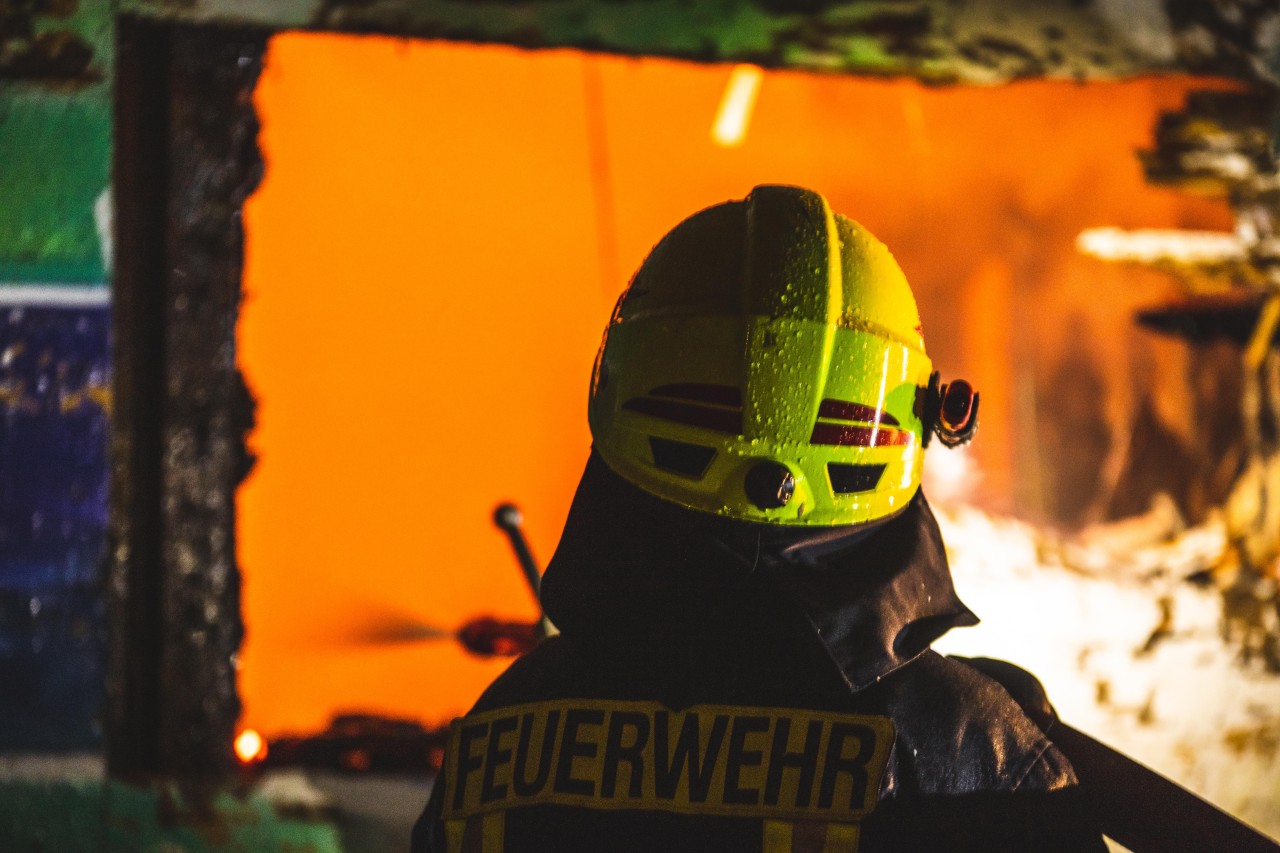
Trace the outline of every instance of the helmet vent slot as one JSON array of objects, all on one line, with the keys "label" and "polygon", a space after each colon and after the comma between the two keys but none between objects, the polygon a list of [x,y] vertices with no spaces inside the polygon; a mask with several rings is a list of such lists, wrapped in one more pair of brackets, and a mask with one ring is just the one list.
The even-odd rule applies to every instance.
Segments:
[{"label": "helmet vent slot", "polygon": [[704,474],[716,454],[714,449],[673,440],[650,436],[649,439],[655,466],[661,469],[696,479]]},{"label": "helmet vent slot", "polygon": [[886,466],[882,464],[863,464],[828,463],[828,474],[833,492],[837,494],[848,494],[874,490],[882,476]]}]

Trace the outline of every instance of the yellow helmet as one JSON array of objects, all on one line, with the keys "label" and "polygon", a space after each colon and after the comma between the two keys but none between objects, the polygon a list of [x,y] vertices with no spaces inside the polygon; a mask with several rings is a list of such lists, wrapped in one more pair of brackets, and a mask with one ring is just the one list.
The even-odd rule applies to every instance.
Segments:
[{"label": "yellow helmet", "polygon": [[679,223],[650,253],[617,303],[594,368],[588,416],[596,450],[613,471],[650,493],[686,507],[748,521],[784,525],[826,526],[862,524],[887,518],[906,506],[920,485],[924,446],[936,428],[948,444],[967,440],[976,425],[976,398],[965,383],[954,383],[950,396],[940,387],[925,350],[916,303],[905,276],[887,248],[859,224],[834,212],[819,193],[790,186],[759,186],[744,199],[712,206]]}]

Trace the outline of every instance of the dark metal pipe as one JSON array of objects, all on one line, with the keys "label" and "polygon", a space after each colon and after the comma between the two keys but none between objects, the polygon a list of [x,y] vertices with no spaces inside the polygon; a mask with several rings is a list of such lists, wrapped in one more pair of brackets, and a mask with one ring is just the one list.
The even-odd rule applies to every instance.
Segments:
[{"label": "dark metal pipe", "polygon": [[506,534],[526,580],[535,598],[539,600],[540,590],[541,574],[522,531],[522,514],[516,505],[509,503],[502,503],[495,509],[493,519],[496,526]]}]

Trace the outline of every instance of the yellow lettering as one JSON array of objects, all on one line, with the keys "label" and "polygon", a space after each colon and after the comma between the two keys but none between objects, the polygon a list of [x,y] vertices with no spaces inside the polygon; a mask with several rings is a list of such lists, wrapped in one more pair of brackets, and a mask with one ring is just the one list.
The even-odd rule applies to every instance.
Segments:
[{"label": "yellow lettering", "polygon": [[732,706],[697,706],[674,712],[656,703],[561,700],[522,705],[477,715],[455,722],[443,777],[451,787],[445,799],[445,820],[457,820],[519,806],[549,803],[600,809],[651,809],[683,813],[756,816],[777,820],[819,821],[834,824],[855,824],[874,808],[893,739],[892,722],[883,717],[787,709]]}]

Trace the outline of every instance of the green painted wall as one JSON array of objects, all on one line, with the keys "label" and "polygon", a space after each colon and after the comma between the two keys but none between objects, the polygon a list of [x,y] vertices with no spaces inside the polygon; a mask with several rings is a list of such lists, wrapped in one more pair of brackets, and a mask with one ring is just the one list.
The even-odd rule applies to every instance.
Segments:
[{"label": "green painted wall", "polygon": [[340,853],[345,848],[336,828],[324,819],[281,815],[270,801],[260,795],[236,796],[226,792],[216,796],[211,804],[199,806],[187,801],[176,789],[149,790],[126,785],[89,780],[37,782],[39,781],[0,781],[0,850],[28,853]]},{"label": "green painted wall", "polygon": [[108,277],[99,228],[107,225],[94,217],[97,204],[100,216],[107,213],[104,193],[109,186],[111,131],[110,75],[112,64],[112,9],[109,0],[18,0],[0,4],[0,32],[9,33],[8,49],[0,63],[0,287],[17,283],[101,283]]}]

